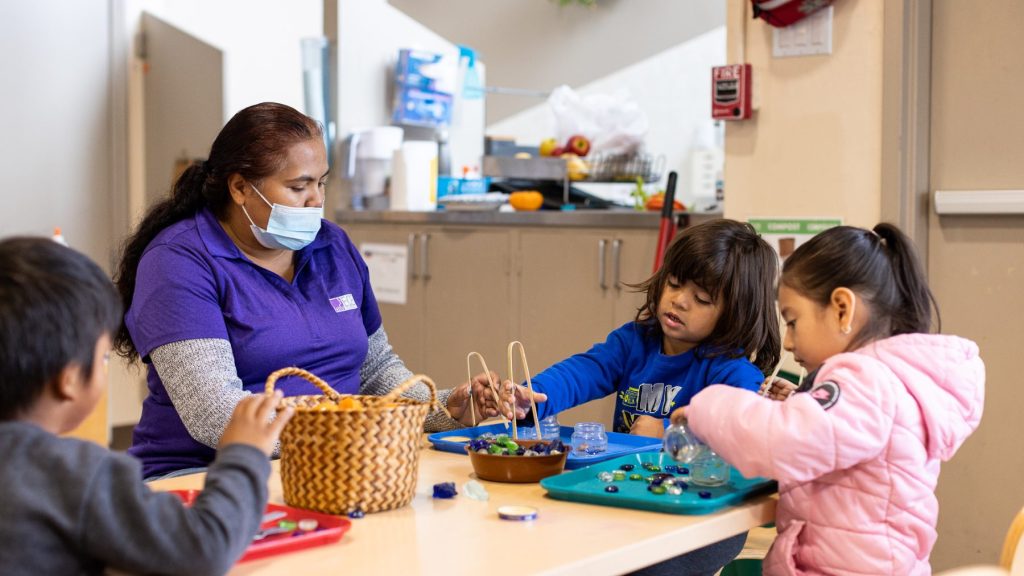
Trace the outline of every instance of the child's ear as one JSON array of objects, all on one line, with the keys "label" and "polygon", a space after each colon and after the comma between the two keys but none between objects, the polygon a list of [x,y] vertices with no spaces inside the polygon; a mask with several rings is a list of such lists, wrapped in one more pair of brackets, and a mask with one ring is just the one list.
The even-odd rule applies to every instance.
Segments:
[{"label": "child's ear", "polygon": [[53,388],[53,392],[56,399],[62,402],[75,400],[78,396],[81,390],[84,377],[82,367],[76,363],[72,363],[67,365],[59,372],[54,381]]},{"label": "child's ear", "polygon": [[853,330],[853,324],[856,311],[856,296],[853,291],[845,287],[841,287],[834,289],[830,297],[830,304],[836,315],[836,319],[838,323],[840,332],[849,335]]}]

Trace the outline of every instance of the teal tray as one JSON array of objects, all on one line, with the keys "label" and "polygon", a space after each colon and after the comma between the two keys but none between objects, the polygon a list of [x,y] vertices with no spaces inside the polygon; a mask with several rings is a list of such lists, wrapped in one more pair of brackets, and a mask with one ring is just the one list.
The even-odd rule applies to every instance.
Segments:
[{"label": "teal tray", "polygon": [[[697,515],[711,513],[751,497],[777,490],[777,482],[764,478],[744,478],[734,467],[730,473],[730,482],[720,487],[706,487],[691,485],[681,494],[677,496],[666,494],[657,495],[647,490],[648,482],[627,480],[607,483],[597,478],[599,472],[617,470],[622,464],[633,464],[635,468],[626,474],[639,473],[646,477],[652,474],[643,469],[644,463],[653,463],[662,467],[676,463],[664,453],[647,452],[620,457],[580,469],[543,479],[540,484],[553,498],[586,503],[675,514]],[[619,492],[611,493],[604,491],[609,484],[619,487]],[[706,499],[699,497],[701,491],[711,492],[711,497]]]},{"label": "teal tray", "polygon": [[[570,470],[580,468],[621,456],[640,452],[661,450],[662,439],[612,432],[607,432],[608,448],[605,452],[594,455],[578,455],[570,453],[566,461],[565,469]],[[504,424],[493,424],[429,434],[428,439],[436,450],[466,455],[466,441],[452,441],[447,438],[458,437],[476,438],[486,432],[497,434],[507,433]],[[518,431],[519,437],[525,439],[535,439],[534,427],[520,427]],[[560,439],[569,446],[573,427],[561,426]]]}]

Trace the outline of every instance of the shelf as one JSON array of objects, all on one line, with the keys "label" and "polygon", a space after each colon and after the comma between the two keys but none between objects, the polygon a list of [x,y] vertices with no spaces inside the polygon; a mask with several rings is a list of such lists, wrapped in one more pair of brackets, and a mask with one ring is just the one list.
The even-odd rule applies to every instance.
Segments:
[{"label": "shelf", "polygon": [[483,176],[519,179],[546,180],[560,180],[567,179],[567,160],[560,158],[519,158],[504,156],[483,156]]}]

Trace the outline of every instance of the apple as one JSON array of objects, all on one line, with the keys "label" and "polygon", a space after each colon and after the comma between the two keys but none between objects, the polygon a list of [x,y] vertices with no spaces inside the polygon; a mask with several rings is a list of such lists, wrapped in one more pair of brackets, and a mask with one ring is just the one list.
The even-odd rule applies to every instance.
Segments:
[{"label": "apple", "polygon": [[558,148],[558,141],[554,138],[546,138],[541,141],[539,148],[539,152],[540,156],[555,156],[552,152]]},{"label": "apple", "polygon": [[586,156],[590,150],[590,141],[585,136],[579,135],[573,135],[569,139],[564,147],[565,151],[573,153],[581,157]]},{"label": "apple", "polygon": [[566,150],[564,148],[560,147],[555,147],[555,148],[551,150],[549,155],[552,157],[558,158],[562,156],[562,154],[564,154]]}]

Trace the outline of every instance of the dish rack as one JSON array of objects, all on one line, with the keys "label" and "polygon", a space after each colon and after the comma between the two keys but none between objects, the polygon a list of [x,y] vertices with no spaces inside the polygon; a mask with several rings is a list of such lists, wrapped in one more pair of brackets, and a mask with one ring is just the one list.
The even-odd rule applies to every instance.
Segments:
[{"label": "dish rack", "polygon": [[664,155],[656,156],[644,153],[637,154],[600,154],[586,159],[589,164],[589,172],[585,182],[634,182],[639,178],[646,182],[654,182],[660,180],[664,171],[666,160]]}]

